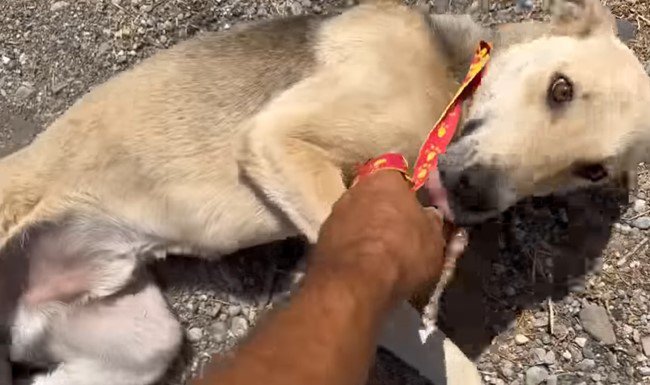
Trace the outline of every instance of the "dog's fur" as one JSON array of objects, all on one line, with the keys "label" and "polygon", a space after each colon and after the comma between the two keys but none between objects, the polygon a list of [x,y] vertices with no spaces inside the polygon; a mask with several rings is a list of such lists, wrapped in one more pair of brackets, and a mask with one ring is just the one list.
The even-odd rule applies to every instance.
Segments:
[{"label": "dog's fur", "polygon": [[[502,211],[521,197],[575,188],[589,183],[574,173],[576,163],[604,163],[613,178],[631,171],[647,150],[650,139],[649,120],[650,84],[639,61],[615,36],[611,15],[595,0],[558,1],[554,24],[525,23],[488,31],[462,16],[427,16],[390,1],[369,1],[335,16],[294,18],[259,23],[225,32],[202,35],[160,53],[91,91],[27,147],[0,161],[0,265],[18,248],[29,265],[20,297],[0,300],[16,304],[10,318],[0,320],[11,328],[11,358],[16,361],[63,365],[33,382],[40,385],[140,385],[154,382],[165,370],[181,342],[180,329],[154,285],[137,286],[138,267],[174,248],[206,256],[225,255],[238,249],[301,234],[313,243],[332,205],[345,190],[355,165],[386,151],[400,151],[412,162],[423,140],[456,89],[480,38],[495,42],[495,57],[465,119],[481,126],[457,141],[441,161],[444,186],[464,197],[468,188],[481,195],[472,202],[455,198],[450,202],[459,222],[471,222]],[[547,94],[550,78],[560,71],[575,84],[575,100],[559,109],[548,105]],[[1,284],[13,273],[2,269]]]}]

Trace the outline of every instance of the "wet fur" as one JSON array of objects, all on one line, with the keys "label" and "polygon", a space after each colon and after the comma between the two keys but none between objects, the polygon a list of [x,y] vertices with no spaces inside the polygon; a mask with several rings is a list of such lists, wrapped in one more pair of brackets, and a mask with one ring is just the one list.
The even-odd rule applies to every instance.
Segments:
[{"label": "wet fur", "polygon": [[[0,263],[15,263],[16,250],[28,260],[22,292],[0,298],[13,316],[0,320],[11,333],[12,360],[62,365],[49,374],[35,378],[36,385],[143,385],[159,379],[181,343],[181,331],[154,284],[139,285],[140,266],[174,249],[213,258],[247,247],[301,234],[313,243],[332,205],[346,189],[346,178],[356,164],[385,151],[400,151],[413,161],[422,141],[456,89],[479,38],[495,41],[496,51],[514,49],[547,34],[574,34],[566,39],[588,39],[599,33],[610,44],[599,19],[588,13],[590,23],[579,16],[552,27],[538,24],[507,26],[496,32],[480,28],[467,17],[441,16],[430,18],[389,1],[366,3],[331,18],[301,17],[241,26],[231,31],[199,36],[160,53],[92,90],[27,147],[0,161]],[[462,138],[448,157],[457,160],[448,170],[465,169],[467,154],[500,145]],[[640,135],[634,120],[611,128],[631,137]],[[638,85],[631,108],[650,99],[647,85]],[[101,319],[115,320],[124,327],[97,330],[89,326]],[[618,147],[598,150],[627,159],[630,152]],[[108,351],[98,338],[121,342]],[[573,129],[570,140],[580,141],[584,134]],[[525,162],[523,147],[511,159]],[[0,283],[8,281],[8,270],[0,270]],[[625,111],[611,110],[620,119],[640,119],[619,115]],[[68,333],[74,328],[83,331],[78,338]],[[531,183],[527,194],[540,187]],[[503,134],[517,137],[517,130]]]}]

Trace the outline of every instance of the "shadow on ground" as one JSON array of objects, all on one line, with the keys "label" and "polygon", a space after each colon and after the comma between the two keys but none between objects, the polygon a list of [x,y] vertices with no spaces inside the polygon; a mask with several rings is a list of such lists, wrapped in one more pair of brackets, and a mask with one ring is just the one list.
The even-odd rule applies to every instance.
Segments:
[{"label": "shadow on ground", "polygon": [[[564,197],[552,197],[536,200],[517,206],[505,215],[501,221],[488,223],[472,229],[470,247],[459,264],[456,276],[443,297],[441,312],[440,327],[459,347],[470,358],[475,359],[488,348],[496,336],[514,322],[524,309],[538,306],[549,297],[555,300],[564,298],[570,291],[583,291],[586,274],[600,268],[603,251],[609,241],[613,224],[622,214],[622,208],[627,202],[628,192],[613,188],[602,190],[587,190]],[[541,228],[538,240],[523,244],[514,234],[517,230],[511,221],[516,217],[528,228]],[[511,267],[510,274],[496,274],[493,268],[497,265]],[[554,221],[553,216],[559,209],[565,212],[564,221]],[[557,232],[556,236],[548,236],[553,226]],[[524,283],[512,290],[514,282]],[[554,238],[550,242],[542,238]],[[510,287],[510,293],[503,289]]]}]

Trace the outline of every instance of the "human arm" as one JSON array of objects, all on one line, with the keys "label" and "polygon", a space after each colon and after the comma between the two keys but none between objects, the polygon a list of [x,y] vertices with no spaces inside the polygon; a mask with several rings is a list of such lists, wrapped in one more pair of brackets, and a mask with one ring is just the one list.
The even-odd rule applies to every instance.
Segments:
[{"label": "human arm", "polygon": [[263,383],[267,385],[363,385],[376,348],[376,337],[385,315],[397,301],[408,297],[425,284],[437,280],[442,264],[444,243],[441,220],[424,212],[400,174],[390,171],[383,171],[368,177],[348,191],[334,206],[331,215],[321,229],[319,240],[311,257],[304,283],[287,307],[272,313],[239,348],[235,357],[197,381],[196,385],[226,384],[231,385],[247,385]]}]

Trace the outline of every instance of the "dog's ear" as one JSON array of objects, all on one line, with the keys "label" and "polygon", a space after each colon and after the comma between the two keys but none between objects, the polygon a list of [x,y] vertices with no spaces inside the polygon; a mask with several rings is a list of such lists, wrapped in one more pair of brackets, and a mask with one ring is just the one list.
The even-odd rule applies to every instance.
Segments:
[{"label": "dog's ear", "polygon": [[615,19],[612,13],[598,0],[552,0],[551,8],[553,32],[560,35],[568,35],[581,37],[585,37],[600,34],[617,34],[617,29]]}]

